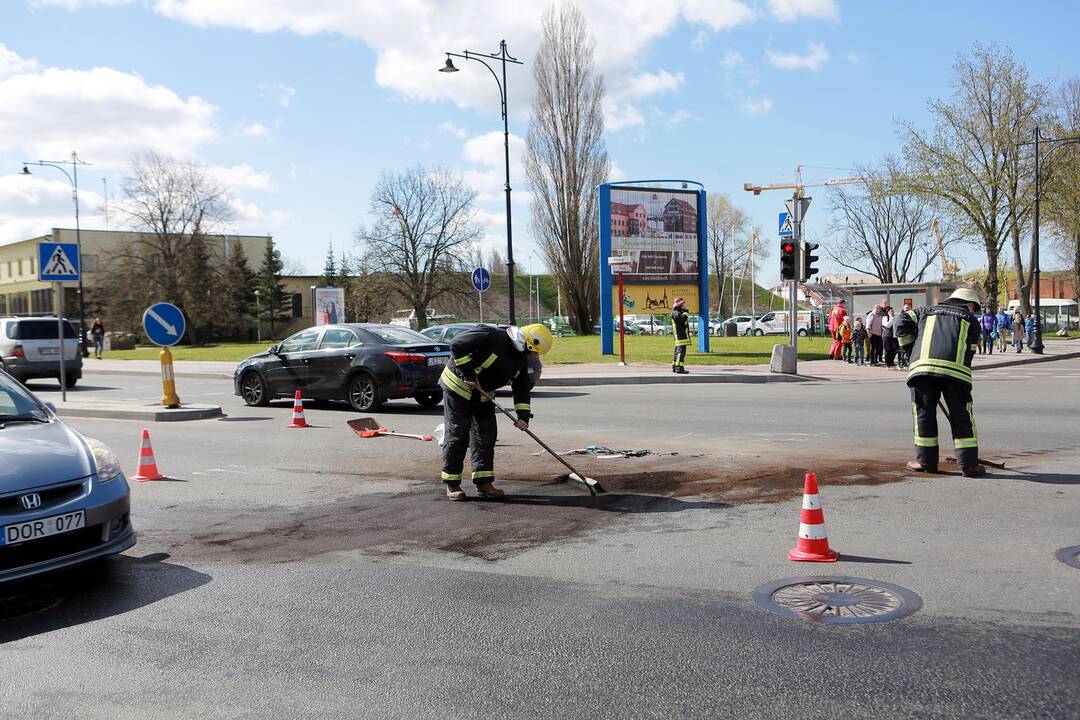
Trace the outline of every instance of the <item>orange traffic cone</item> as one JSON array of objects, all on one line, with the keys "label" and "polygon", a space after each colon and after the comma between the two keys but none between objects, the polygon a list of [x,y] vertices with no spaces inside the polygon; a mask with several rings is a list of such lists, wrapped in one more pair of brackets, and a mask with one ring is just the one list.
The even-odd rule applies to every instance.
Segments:
[{"label": "orange traffic cone", "polygon": [[137,472],[131,479],[139,482],[161,480],[167,478],[159,472],[153,451],[148,430],[144,429],[142,432],[141,446],[138,461]]},{"label": "orange traffic cone", "polygon": [[824,521],[823,512],[815,473],[806,472],[804,483],[804,493],[797,544],[788,553],[789,560],[808,562],[835,562],[838,558],[838,552],[830,548]]},{"label": "orange traffic cone", "polygon": [[304,428],[309,427],[305,419],[301,392],[298,388],[295,393],[292,420],[288,428]]}]

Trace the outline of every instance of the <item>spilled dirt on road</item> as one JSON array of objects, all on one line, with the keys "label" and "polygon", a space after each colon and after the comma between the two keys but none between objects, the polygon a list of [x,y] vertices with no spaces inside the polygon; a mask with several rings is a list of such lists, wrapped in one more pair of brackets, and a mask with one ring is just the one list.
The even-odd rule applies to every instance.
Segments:
[{"label": "spilled dirt on road", "polygon": [[[752,467],[722,468],[718,458],[664,457],[582,462],[580,470],[597,479],[608,492],[594,498],[547,475],[542,481],[507,472],[499,483],[509,494],[503,500],[481,500],[453,503],[444,498],[441,485],[425,478],[428,469],[404,476],[409,485],[401,492],[363,492],[364,473],[354,473],[355,491],[328,503],[237,512],[213,507],[188,507],[190,527],[153,532],[153,536],[179,557],[247,562],[290,562],[340,552],[359,551],[369,555],[389,557],[422,553],[450,553],[488,561],[500,560],[542,545],[577,541],[595,530],[631,521],[635,515],[701,510],[728,511],[739,503],[791,501],[803,491],[803,471],[765,462]],[[875,485],[903,480],[902,462],[864,461],[819,463],[815,469],[823,488],[838,485]],[[386,481],[385,474],[370,473],[370,480]]]}]

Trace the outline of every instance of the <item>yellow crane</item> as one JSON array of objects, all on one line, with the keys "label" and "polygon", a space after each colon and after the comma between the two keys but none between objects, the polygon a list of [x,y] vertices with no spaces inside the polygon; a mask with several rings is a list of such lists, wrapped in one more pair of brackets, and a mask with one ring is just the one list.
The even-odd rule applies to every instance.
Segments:
[{"label": "yellow crane", "polygon": [[945,254],[941,236],[938,217],[936,215],[932,220],[931,227],[935,234],[942,266],[942,277],[943,281],[953,281],[958,279],[959,269],[956,262],[948,260]]},{"label": "yellow crane", "polygon": [[753,192],[755,196],[760,195],[763,191],[774,190],[794,190],[797,197],[804,197],[804,188],[813,187],[825,187],[863,182],[867,179],[862,176],[851,176],[831,178],[807,183],[803,183],[802,174],[803,165],[795,165],[795,181],[791,183],[760,185],[755,185],[751,183],[744,183],[744,191]]}]

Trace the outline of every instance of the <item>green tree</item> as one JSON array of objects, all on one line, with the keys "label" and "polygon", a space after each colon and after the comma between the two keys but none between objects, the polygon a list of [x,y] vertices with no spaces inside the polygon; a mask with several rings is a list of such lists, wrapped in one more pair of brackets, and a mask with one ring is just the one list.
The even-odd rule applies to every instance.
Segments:
[{"label": "green tree", "polygon": [[332,243],[331,241],[327,247],[327,251],[322,274],[319,279],[319,283],[321,287],[338,287],[339,277],[344,273],[337,264]]},{"label": "green tree", "polygon": [[272,238],[268,237],[266,243],[261,265],[258,272],[257,285],[264,303],[261,307],[263,317],[269,320],[271,338],[275,336],[275,322],[281,323],[285,320],[282,310],[285,294],[284,286],[281,280],[281,272],[283,265],[280,252],[276,249]]},{"label": "green tree", "polygon": [[220,331],[223,337],[238,340],[243,340],[248,338],[256,318],[256,301],[254,293],[258,288],[258,279],[256,274],[251,268],[241,243],[233,242],[228,257],[221,274],[220,291],[222,309]]},{"label": "green tree", "polygon": [[187,323],[186,340],[194,344],[202,344],[216,337],[221,316],[218,275],[215,262],[205,235],[196,233],[187,238],[183,254],[179,257],[178,288],[180,297],[178,304],[185,316]]},{"label": "green tree", "polygon": [[[1048,159],[1053,170],[1047,183],[1042,186],[1043,196],[1042,210],[1045,220],[1050,223],[1050,238],[1063,265],[1071,269],[1077,294],[1076,299],[1080,300],[1080,145],[1071,144],[1054,151]],[[1080,138],[1080,77],[1072,77],[1063,82],[1055,104],[1055,121],[1052,126],[1054,138]]]}]

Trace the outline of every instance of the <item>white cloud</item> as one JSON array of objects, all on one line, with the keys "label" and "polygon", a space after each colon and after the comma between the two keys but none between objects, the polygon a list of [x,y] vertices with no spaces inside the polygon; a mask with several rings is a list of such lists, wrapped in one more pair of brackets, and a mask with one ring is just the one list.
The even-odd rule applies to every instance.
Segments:
[{"label": "white cloud", "polygon": [[620,165],[615,161],[611,161],[608,182],[618,182],[626,179],[626,176]]},{"label": "white cloud", "polygon": [[609,99],[605,98],[603,106],[605,129],[610,132],[615,132],[626,128],[643,125],[645,121],[644,116],[636,106],[628,103],[618,103]]},{"label": "white cloud", "polygon": [[678,125],[689,120],[700,120],[700,117],[685,109],[678,109],[667,118],[669,125]]},{"label": "white cloud", "polygon": [[791,22],[803,17],[825,19],[835,19],[839,17],[839,11],[835,0],[768,0],[768,4],[773,17],[782,22]]},{"label": "white cloud", "polygon": [[[46,234],[54,227],[71,227],[75,224],[71,185],[56,171],[41,169],[42,174],[49,173],[50,177],[38,176],[38,168],[30,168],[34,174],[28,177],[17,173],[0,176],[0,245]],[[103,195],[82,188],[79,193],[82,227],[103,227],[97,215],[103,204]]]},{"label": "white cloud", "polygon": [[682,72],[672,73],[662,69],[657,73],[644,72],[630,77],[620,91],[612,94],[615,98],[624,97],[642,98],[652,95],[676,90],[685,83],[685,77]]},{"label": "white cloud", "polygon": [[223,184],[230,190],[240,189],[273,190],[270,175],[258,172],[248,164],[229,166],[207,166],[207,171],[211,176]]},{"label": "white cloud", "polygon": [[30,5],[36,7],[54,6],[65,8],[71,11],[78,9],[82,7],[119,5],[130,4],[136,0],[30,0]]},{"label": "white cloud", "polygon": [[739,66],[744,62],[744,58],[742,54],[736,51],[728,51],[723,58],[719,61],[720,66],[726,69],[732,69]]},{"label": "white cloud", "polygon": [[237,198],[233,198],[230,204],[234,214],[233,222],[240,231],[259,234],[270,231],[276,226],[286,223],[290,217],[288,212],[280,210],[274,210],[267,213],[254,203],[247,202]]},{"label": "white cloud", "polygon": [[740,110],[745,113],[753,115],[759,115],[766,114],[773,108],[773,103],[771,99],[767,97],[763,97],[757,100],[747,100],[740,106]]},{"label": "white cloud", "polygon": [[88,161],[100,166],[122,166],[137,152],[152,149],[166,154],[190,155],[193,149],[216,137],[211,121],[216,108],[195,95],[184,98],[165,86],[148,84],[141,76],[104,67],[81,70],[50,68],[36,72],[34,64],[7,53],[4,60],[7,67],[21,67],[22,71],[0,80],[0,150],[20,150],[30,156],[49,159],[67,157],[74,148]]},{"label": "white cloud", "polygon": [[844,60],[852,64],[861,64],[862,60],[861,56],[854,52],[847,52],[842,56]]},{"label": "white cloud", "polygon": [[0,44],[0,80],[15,75],[32,72],[36,71],[38,66],[36,60],[32,59],[24,59],[1,43]]},{"label": "white cloud", "polygon": [[829,59],[829,55],[824,45],[819,43],[809,43],[807,53],[802,55],[795,53],[779,53],[771,51],[766,52],[767,61],[776,68],[785,70],[802,69],[817,70]]},{"label": "white cloud", "polygon": [[270,97],[278,105],[282,107],[288,107],[296,94],[296,89],[286,84],[278,83],[263,83],[258,86],[261,93],[264,97]]},{"label": "white cloud", "polygon": [[458,139],[464,139],[467,135],[466,130],[458,127],[452,123],[447,121],[439,124],[437,129],[450,135]]},{"label": "white cloud", "polygon": [[257,122],[247,126],[241,131],[243,135],[253,137],[264,137],[269,136],[271,132],[270,128],[260,123]]},{"label": "white cloud", "polygon": [[727,30],[737,26],[751,22],[754,18],[754,12],[744,3],[737,0],[684,0],[683,15],[690,22],[705,24],[714,31]]},{"label": "white cloud", "polygon": [[[467,162],[479,167],[466,170],[463,175],[463,182],[478,192],[478,202],[488,202],[502,197],[505,181],[505,168],[503,134],[497,130],[480,135],[475,136],[466,141],[463,147],[462,156]],[[526,141],[521,137],[512,133],[509,137],[510,163],[511,180],[520,186],[524,184],[524,157],[526,149]],[[519,192],[515,190],[513,196],[515,201],[519,200]]]}]

